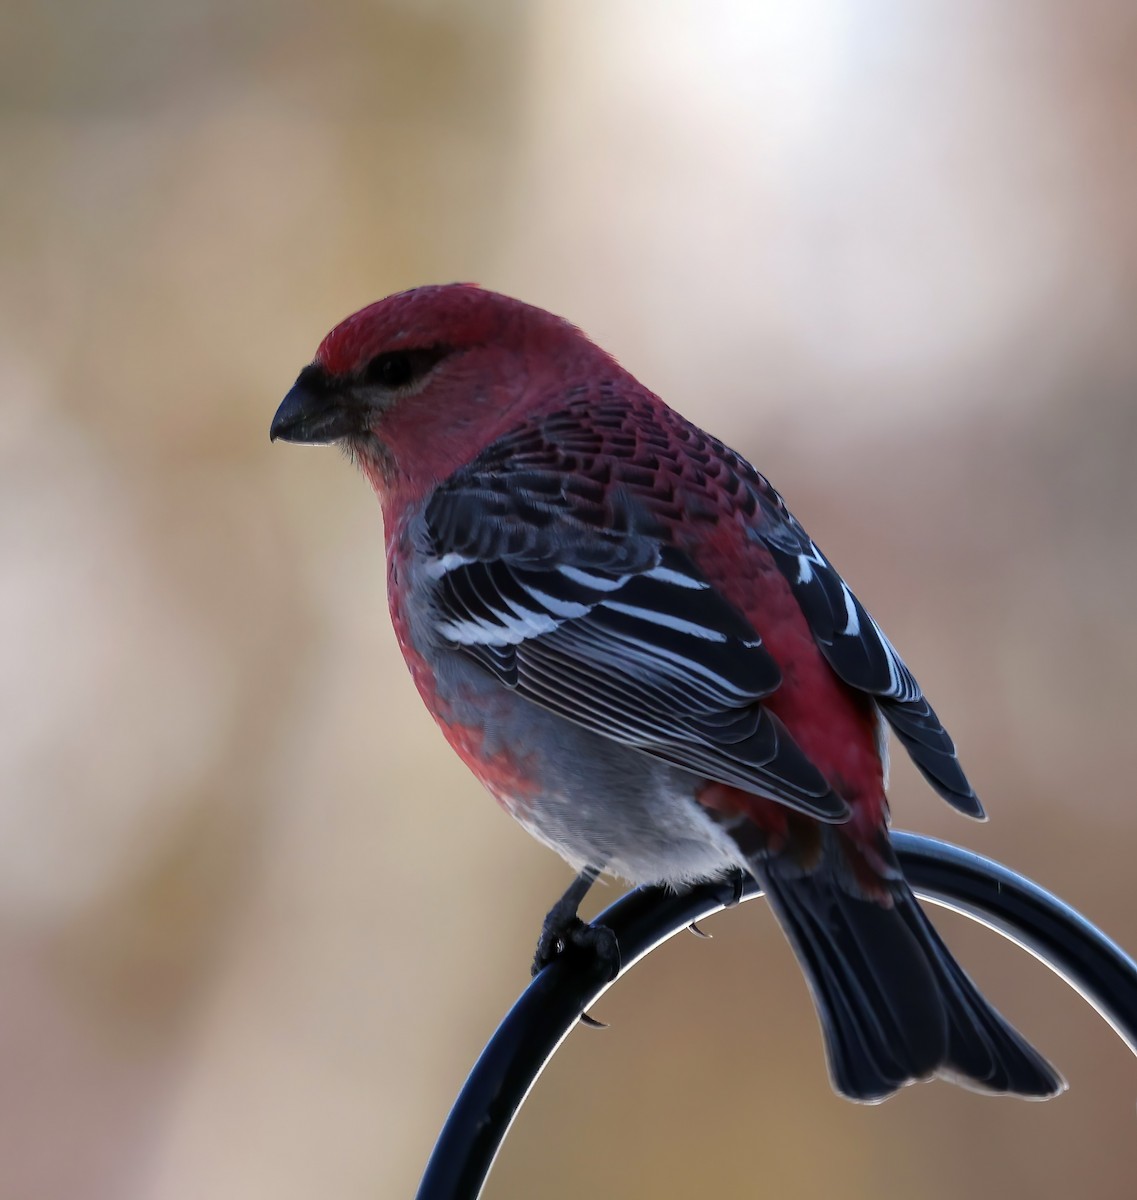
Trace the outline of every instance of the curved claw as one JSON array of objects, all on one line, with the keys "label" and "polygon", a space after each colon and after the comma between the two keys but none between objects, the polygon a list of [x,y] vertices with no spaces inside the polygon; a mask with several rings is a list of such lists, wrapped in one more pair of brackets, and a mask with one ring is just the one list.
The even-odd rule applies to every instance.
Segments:
[{"label": "curved claw", "polygon": [[594,1029],[608,1029],[609,1025],[592,1017],[588,1012],[583,1012],[579,1019],[581,1024]]},{"label": "curved claw", "polygon": [[713,935],[704,930],[695,922],[691,922],[687,927],[689,931],[701,939],[712,940]]}]

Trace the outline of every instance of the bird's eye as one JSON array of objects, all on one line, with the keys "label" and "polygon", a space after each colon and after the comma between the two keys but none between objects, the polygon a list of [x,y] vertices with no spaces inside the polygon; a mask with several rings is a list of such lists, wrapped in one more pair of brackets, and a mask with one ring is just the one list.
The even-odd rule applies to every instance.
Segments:
[{"label": "bird's eye", "polygon": [[438,348],[390,351],[380,354],[371,359],[364,371],[364,382],[392,389],[405,387],[426,374],[446,352]]}]

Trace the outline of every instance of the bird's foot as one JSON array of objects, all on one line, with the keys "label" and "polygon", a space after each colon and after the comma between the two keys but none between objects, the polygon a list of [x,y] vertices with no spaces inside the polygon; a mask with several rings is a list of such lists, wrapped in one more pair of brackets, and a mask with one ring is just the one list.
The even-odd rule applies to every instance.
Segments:
[{"label": "bird's foot", "polygon": [[621,958],[617,940],[612,930],[605,926],[585,923],[576,914],[575,909],[566,915],[559,901],[546,917],[533,959],[532,972],[534,976],[555,960],[563,957],[580,967],[595,971],[607,981],[615,980],[621,969]]},{"label": "bird's foot", "polygon": [[[612,982],[621,970],[621,956],[615,933],[607,926],[584,923],[576,913],[581,902],[599,873],[598,868],[587,867],[578,876],[546,916],[532,964],[532,973],[535,977],[554,960],[565,958],[577,969],[594,973],[606,982]],[[581,1022],[593,1028],[606,1028],[605,1024],[593,1018],[587,1013],[581,1013]]]},{"label": "bird's foot", "polygon": [[718,898],[724,909],[735,907],[741,903],[749,875],[737,867],[715,885]]}]

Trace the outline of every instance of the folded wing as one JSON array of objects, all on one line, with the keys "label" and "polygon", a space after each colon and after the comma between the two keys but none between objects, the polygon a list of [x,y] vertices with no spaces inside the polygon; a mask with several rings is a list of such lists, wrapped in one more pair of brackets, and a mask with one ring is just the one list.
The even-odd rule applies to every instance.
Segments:
[{"label": "folded wing", "polygon": [[844,821],[849,809],[776,718],[760,702],[780,685],[780,671],[749,622],[702,577],[688,558],[647,530],[629,501],[596,524],[562,490],[529,470],[511,484],[497,470],[492,482],[468,471],[436,492],[425,512],[433,557],[429,562],[437,634],[529,700],[585,728],[704,777],[762,795],[826,821]]}]

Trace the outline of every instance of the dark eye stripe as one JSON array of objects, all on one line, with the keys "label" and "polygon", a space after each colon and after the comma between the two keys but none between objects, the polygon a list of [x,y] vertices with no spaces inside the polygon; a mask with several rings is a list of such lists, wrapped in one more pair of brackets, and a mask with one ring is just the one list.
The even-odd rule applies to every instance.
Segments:
[{"label": "dark eye stripe", "polygon": [[425,348],[389,351],[374,356],[364,369],[363,378],[365,383],[392,389],[405,387],[415,382],[429,372],[448,351],[442,347]]}]

